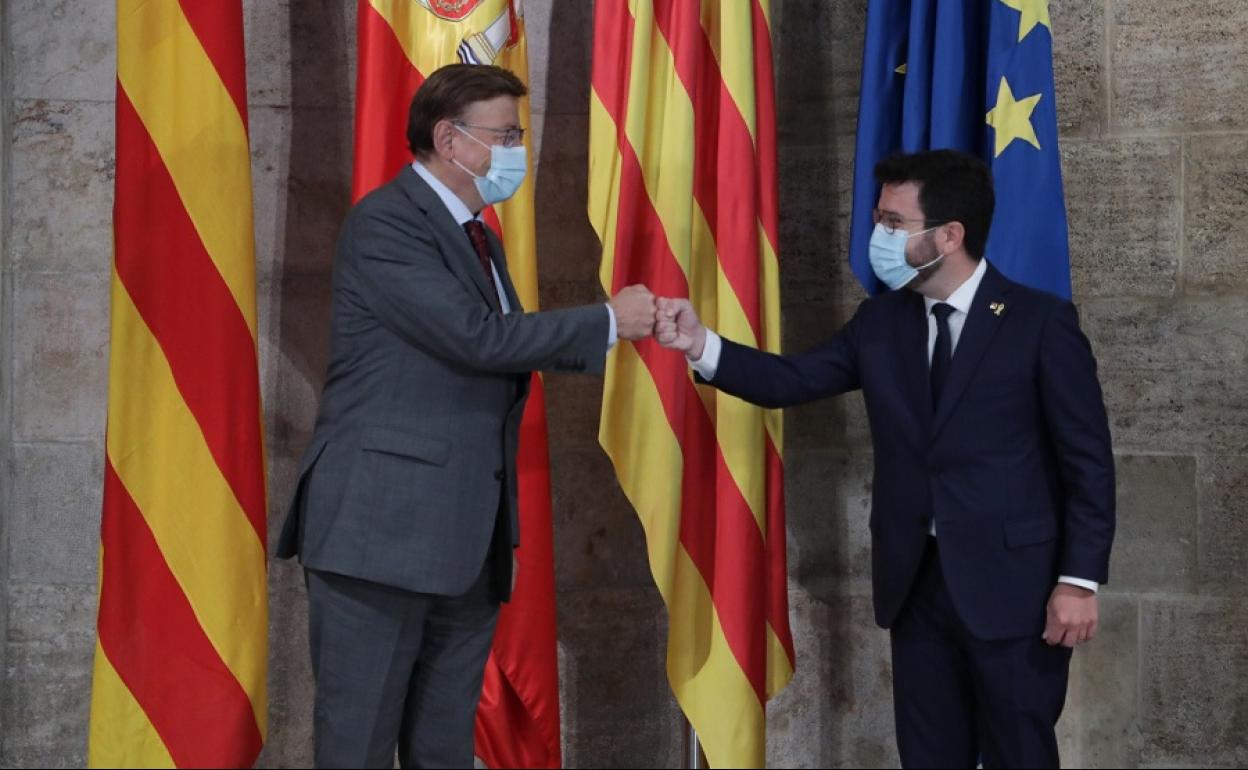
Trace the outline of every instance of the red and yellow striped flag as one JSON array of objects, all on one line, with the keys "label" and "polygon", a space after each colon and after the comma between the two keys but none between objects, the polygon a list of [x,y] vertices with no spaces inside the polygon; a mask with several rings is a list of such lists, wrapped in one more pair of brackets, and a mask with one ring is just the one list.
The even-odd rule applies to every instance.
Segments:
[{"label": "red and yellow striped flag", "polygon": [[[775,352],[780,348],[775,118],[768,0],[598,0],[595,7],[590,129],[589,215],[603,245],[602,284],[610,295],[629,284],[644,283],[659,296],[689,297],[706,323],[734,340]],[[683,357],[650,341],[620,345],[608,363],[599,438],[645,528],[651,570],[669,611],[668,677],[679,704],[700,737],[712,767],[762,766],[765,756],[765,703],[792,678],[794,656],[787,611],[780,412],[763,410],[693,382]]]},{"label": "red and yellow striped flag", "polygon": [[267,641],[266,491],[257,357],[255,273],[241,1],[237,0],[117,0],[116,164],[109,390],[97,636],[89,736],[89,762],[92,767],[244,767],[255,763],[265,737]]},{"label": "red and yellow striped flag", "polygon": [[[487,668],[476,724],[476,754],[490,767],[561,767],[552,526],[547,427],[542,380],[535,373],[521,428],[518,467],[521,546],[514,554],[520,569],[511,601],[502,610]],[[413,95],[427,75],[442,66],[457,62],[492,64],[509,69],[527,84],[529,60],[520,0],[359,0],[354,195],[356,200],[387,181],[412,160],[406,141],[407,112]],[[487,221],[503,239],[510,275],[525,311],[538,310],[538,297],[532,172],[512,199],[486,212]],[[520,100],[521,126],[530,128],[528,98]]]}]

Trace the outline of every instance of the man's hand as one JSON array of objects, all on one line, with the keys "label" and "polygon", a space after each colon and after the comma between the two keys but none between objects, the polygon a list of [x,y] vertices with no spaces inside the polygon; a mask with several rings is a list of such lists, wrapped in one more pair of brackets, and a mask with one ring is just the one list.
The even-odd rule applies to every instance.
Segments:
[{"label": "man's hand", "polygon": [[652,334],[655,325],[656,313],[655,296],[643,285],[632,285],[623,289],[609,301],[616,317],[617,331],[619,338],[627,340],[639,340]]},{"label": "man's hand", "polygon": [[1096,593],[1087,589],[1064,583],[1059,583],[1052,593],[1047,608],[1047,620],[1043,638],[1045,642],[1052,646],[1060,644],[1070,648],[1094,638],[1098,629],[1098,609]]},{"label": "man's hand", "polygon": [[690,301],[686,299],[659,298],[658,303],[658,313],[655,328],[655,338],[663,347],[681,351],[691,360],[699,360],[702,356],[706,339],[707,330],[700,322]]}]

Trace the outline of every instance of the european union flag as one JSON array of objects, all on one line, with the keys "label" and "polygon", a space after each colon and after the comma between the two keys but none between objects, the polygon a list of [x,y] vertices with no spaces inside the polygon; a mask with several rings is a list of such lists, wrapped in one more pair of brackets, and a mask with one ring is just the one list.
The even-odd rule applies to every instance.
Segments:
[{"label": "european union flag", "polygon": [[1012,280],[1070,298],[1069,246],[1061,176],[1052,67],[1052,40],[1047,0],[871,0],[868,11],[857,137],[850,256],[852,270],[872,295],[886,289],[869,267],[868,246],[873,226],[871,213],[880,193],[872,175],[875,163],[893,152],[951,148],[978,154],[992,166],[997,204],[985,256]]}]

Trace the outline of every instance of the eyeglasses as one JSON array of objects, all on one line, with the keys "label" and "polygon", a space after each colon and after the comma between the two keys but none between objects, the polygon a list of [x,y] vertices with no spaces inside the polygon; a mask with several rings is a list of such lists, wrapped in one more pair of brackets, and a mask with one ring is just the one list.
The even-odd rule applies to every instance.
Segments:
[{"label": "eyeglasses", "polygon": [[454,121],[454,125],[466,128],[489,131],[502,137],[502,145],[509,148],[519,146],[523,141],[525,129],[521,128],[510,128],[502,129],[485,126],[469,124],[459,121]]},{"label": "eyeglasses", "polygon": [[905,218],[896,213],[876,208],[872,210],[873,224],[882,225],[887,235],[892,235],[896,230],[903,229],[905,222],[918,222],[928,227],[934,227],[947,224],[948,220],[931,220],[915,218]]}]

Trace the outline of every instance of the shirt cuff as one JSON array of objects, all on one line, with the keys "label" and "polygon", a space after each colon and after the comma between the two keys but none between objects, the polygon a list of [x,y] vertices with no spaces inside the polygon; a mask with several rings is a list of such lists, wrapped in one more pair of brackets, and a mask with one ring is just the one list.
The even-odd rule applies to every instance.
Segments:
[{"label": "shirt cuff", "polygon": [[1058,582],[1076,586],[1086,589],[1094,593],[1098,592],[1099,586],[1098,582],[1083,579],[1066,576],[1059,576]]},{"label": "shirt cuff", "polygon": [[706,333],[706,338],[702,355],[699,359],[695,360],[690,359],[690,365],[701,377],[709,382],[713,380],[718,368],[719,361],[722,350],[722,340],[716,333],[708,329]]},{"label": "shirt cuff", "polygon": [[615,312],[610,304],[606,302],[605,307],[607,308],[609,316],[609,323],[607,347],[608,350],[612,349],[618,341],[617,322]]}]

